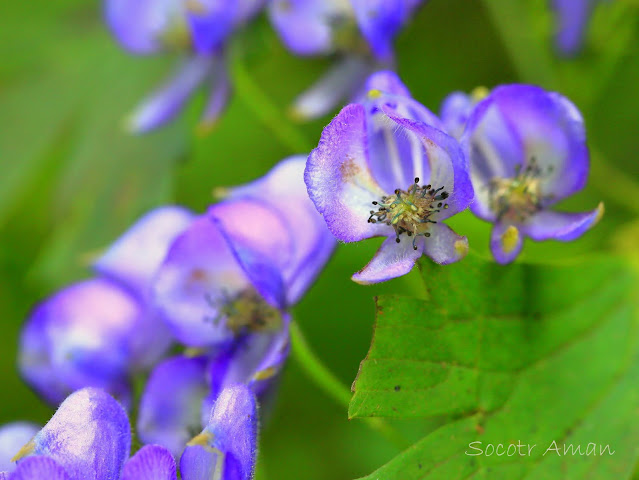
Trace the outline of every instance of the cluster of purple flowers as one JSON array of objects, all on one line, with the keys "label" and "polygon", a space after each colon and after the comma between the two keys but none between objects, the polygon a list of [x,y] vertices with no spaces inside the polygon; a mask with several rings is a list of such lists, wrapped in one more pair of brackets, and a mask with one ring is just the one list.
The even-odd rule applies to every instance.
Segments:
[{"label": "cluster of purple flowers", "polygon": [[[162,445],[146,445],[130,458],[131,431],[126,411],[116,400],[101,389],[86,388],[74,392],[63,402],[50,420],[42,429],[29,425],[9,425],[0,430],[0,442],[3,456],[11,449],[16,455],[9,461],[5,458],[0,459],[0,480],[177,480],[177,463],[171,452]],[[258,419],[257,402],[251,389],[245,385],[234,385],[222,391],[201,433],[195,436],[185,447],[179,458],[179,469],[182,480],[209,480],[213,479],[236,480],[252,478],[257,448],[256,442]]]},{"label": "cluster of purple flowers", "polygon": [[[585,187],[589,165],[584,122],[577,108],[562,95],[529,85],[506,85],[469,94],[455,92],[445,99],[439,117],[414,99],[395,73],[379,68],[393,65],[392,40],[419,4],[420,0],[290,0],[218,2],[211,0],[106,0],[105,7],[109,25],[124,47],[142,55],[178,49],[187,55],[176,76],[144,103],[131,120],[132,129],[145,132],[171,119],[200,84],[212,86],[202,121],[212,123],[222,111],[231,90],[225,66],[229,37],[265,7],[286,46],[299,55],[339,55],[337,66],[295,102],[298,116],[311,117],[326,113],[345,98],[354,98],[324,129],[317,147],[309,155],[286,158],[261,179],[226,191],[225,198],[200,215],[178,206],[160,207],[141,218],[92,264],[93,277],[64,288],[38,305],[28,318],[21,336],[19,368],[27,383],[59,410],[43,428],[21,422],[0,428],[0,480],[80,480],[176,479],[178,466],[183,480],[247,480],[252,478],[257,451],[258,405],[268,405],[289,352],[289,308],[297,303],[326,264],[338,241],[355,242],[372,237],[385,238],[374,258],[352,279],[366,285],[407,274],[423,254],[440,264],[456,263],[468,253],[469,242],[444,222],[468,208],[478,217],[493,224],[489,247],[497,263],[511,263],[521,251],[524,239],[569,241],[579,237],[601,218],[603,206],[582,214],[553,211],[553,205]],[[133,378],[150,372],[137,408],[136,431],[144,447],[130,459],[131,435],[126,411],[134,407]],[[569,2],[554,2],[561,12]]]},{"label": "cluster of purple flowers", "polygon": [[[301,298],[332,254],[336,243],[308,198],[303,180],[306,156],[286,158],[262,178],[243,186],[229,189],[225,199],[200,216],[180,207],[160,207],[141,218],[94,262],[95,277],[64,288],[37,306],[26,322],[21,340],[19,367],[27,382],[54,406],[84,387],[106,390],[128,408],[132,406],[132,379],[138,373],[152,369],[138,406],[137,433],[142,443],[160,445],[173,458],[181,458],[182,478],[249,479],[252,471],[256,439],[254,395],[263,406],[274,393],[275,383],[289,353],[289,317],[287,310]],[[217,466],[218,476],[199,476],[198,457],[205,454],[185,447],[201,444],[225,452],[225,434],[240,445],[254,445],[239,459],[241,466],[228,458]],[[175,340],[185,347],[182,353],[166,358],[166,353]],[[25,428],[7,429],[7,437],[23,441]],[[249,410],[253,422],[236,425]],[[49,455],[45,447],[33,451]]]},{"label": "cluster of purple flowers", "polygon": [[184,57],[175,74],[138,107],[128,120],[128,129],[140,133],[154,129],[173,119],[196,90],[204,84],[209,90],[209,98],[202,114],[202,127],[213,125],[226,106],[231,90],[228,74],[228,46],[233,34],[250,21],[263,9],[267,10],[273,26],[288,49],[297,55],[340,55],[336,65],[314,86],[295,101],[293,111],[299,118],[312,118],[329,112],[341,101],[355,93],[368,74],[381,67],[393,67],[392,40],[423,0],[239,0],[229,1],[199,0],[105,0],[105,18],[112,32],[123,47],[134,54],[147,55],[177,51]]},{"label": "cluster of purple flowers", "polygon": [[494,224],[490,245],[494,257],[500,263],[510,263],[519,254],[524,236],[537,240],[555,239],[565,241],[577,238],[601,218],[602,206],[591,212],[574,214],[551,211],[551,206],[585,186],[588,170],[588,154],[583,121],[576,107],[561,95],[528,85],[509,85],[497,87],[490,93],[480,90],[471,95],[456,92],[444,101],[441,120],[411,97],[407,89],[392,72],[378,72],[369,79],[366,93],[356,102],[345,107],[323,131],[318,147],[309,156],[305,172],[309,195],[333,234],[341,241],[352,242],[372,237],[387,237],[372,261],[352,278],[359,283],[376,283],[408,273],[423,253],[442,265],[457,262],[468,252],[468,240],[452,231],[443,221],[469,207],[475,215]]},{"label": "cluster of purple flowers", "polygon": [[[130,131],[140,133],[152,130],[172,120],[183,108],[189,98],[201,87],[208,89],[208,97],[202,114],[201,125],[205,131],[214,124],[226,107],[232,88],[228,72],[229,43],[234,35],[265,9],[273,27],[288,50],[299,56],[335,56],[336,62],[316,83],[294,100],[291,114],[300,119],[311,119],[329,113],[344,100],[361,95],[361,86],[369,75],[380,69],[394,69],[393,40],[424,0],[236,0],[227,2],[210,0],[104,0],[105,19],[114,36],[125,49],[136,55],[177,54],[182,58],[173,75],[137,107],[126,123]],[[552,7],[556,15],[556,48],[564,56],[573,56],[581,50],[588,22],[596,4],[604,0],[553,0]]]}]

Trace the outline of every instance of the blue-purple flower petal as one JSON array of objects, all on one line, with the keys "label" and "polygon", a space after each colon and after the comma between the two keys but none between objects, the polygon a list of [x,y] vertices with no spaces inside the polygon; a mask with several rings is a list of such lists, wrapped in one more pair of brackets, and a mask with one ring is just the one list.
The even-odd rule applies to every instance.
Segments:
[{"label": "blue-purple flower petal", "polygon": [[516,226],[501,222],[494,223],[491,233],[490,248],[493,256],[498,263],[503,264],[512,263],[519,254],[523,246],[523,236],[521,232]]},{"label": "blue-purple flower petal", "polygon": [[352,11],[349,3],[336,0],[272,0],[269,5],[269,12],[271,21],[286,47],[297,55],[313,55],[330,53],[335,49],[334,38],[334,26],[346,24],[352,15]]},{"label": "blue-purple flower petal", "polygon": [[601,0],[552,0],[552,7],[555,11],[556,17],[556,31],[555,38],[556,46],[560,53],[566,56],[573,56],[579,53],[582,47],[587,29],[588,24],[595,6]]},{"label": "blue-purple flower petal", "polygon": [[212,73],[210,79],[211,86],[207,102],[204,109],[200,122],[200,128],[206,131],[213,127],[226,108],[230,97],[232,88],[226,67],[221,61],[219,65]]},{"label": "blue-purple flower petal", "polygon": [[171,453],[164,447],[157,445],[147,445],[141,449],[130,459],[126,463],[120,480],[177,480],[176,463]]},{"label": "blue-purple flower petal", "polygon": [[234,335],[223,320],[222,308],[229,300],[250,286],[245,273],[238,263],[225,238],[210,219],[205,215],[195,220],[192,225],[175,240],[157,274],[154,286],[154,302],[176,338],[185,345],[200,347],[214,345],[231,340]]},{"label": "blue-purple flower petal", "polygon": [[293,229],[276,210],[269,208],[260,201],[248,199],[239,199],[219,203],[211,207],[208,213],[212,221],[223,235],[239,264],[244,270],[252,285],[269,304],[283,309],[286,305],[286,292],[282,273],[293,256]]},{"label": "blue-purple flower petal", "polygon": [[351,0],[355,15],[359,28],[369,44],[374,55],[381,60],[392,60],[393,54],[392,41],[408,17],[409,13],[407,1],[403,0]]},{"label": "blue-purple flower petal", "polygon": [[460,139],[463,134],[470,115],[475,104],[471,95],[458,91],[450,94],[445,98],[440,109],[440,117],[445,127],[447,133],[455,138]]},{"label": "blue-purple flower petal", "polygon": [[156,345],[153,324],[158,320],[150,317],[136,298],[110,281],[103,279],[94,279],[72,285],[60,291],[36,307],[28,320],[22,332],[19,364],[21,372],[27,381],[43,396],[52,403],[58,403],[70,392],[86,386],[95,386],[104,388],[126,401],[129,394],[128,377],[130,372],[147,365],[148,361],[156,358],[169,344]]},{"label": "blue-purple flower petal", "polygon": [[295,304],[308,288],[325,265],[336,246],[336,241],[327,228],[323,219],[309,199],[304,179],[304,170],[307,157],[299,155],[284,159],[266,175],[253,182],[230,190],[228,199],[254,199],[274,209],[286,223],[293,242],[292,255],[282,269],[282,276],[286,285],[286,304],[291,305]]},{"label": "blue-purple flower petal", "polygon": [[208,411],[224,388],[231,385],[240,383],[249,385],[258,397],[265,393],[277,378],[284,365],[290,351],[289,330],[290,318],[284,314],[281,325],[277,329],[247,334],[237,340],[230,348],[226,349],[213,357],[207,368],[210,388],[210,393],[207,399],[209,406]]},{"label": "blue-purple flower petal", "polygon": [[529,218],[526,223],[520,226],[523,233],[534,240],[539,241],[553,239],[564,241],[570,241],[579,237],[597,223],[602,216],[604,212],[603,204],[600,204],[597,208],[590,212],[576,213],[560,212],[548,210],[540,211]]},{"label": "blue-purple flower petal", "polygon": [[180,471],[184,480],[209,480],[214,477],[226,480],[250,480],[254,472],[257,449],[257,403],[254,395],[248,386],[239,384],[224,389],[219,396],[211,413],[209,423],[202,433],[194,438],[185,449],[180,461]]},{"label": "blue-purple flower petal", "polygon": [[144,444],[160,444],[167,448],[176,458],[180,455],[189,439],[202,427],[201,415],[202,401],[208,393],[209,389],[206,379],[206,367],[207,361],[205,357],[192,357],[178,356],[166,360],[158,365],[153,371],[145,387],[140,403],[137,425],[138,434]]},{"label": "blue-purple flower petal", "polygon": [[174,75],[140,104],[131,115],[127,121],[127,129],[135,133],[145,133],[163,125],[175,118],[183,108],[187,101],[198,87],[211,75],[220,60],[213,56],[192,56],[180,65]]},{"label": "blue-purple flower petal", "polygon": [[[5,477],[11,480],[75,480],[70,477],[62,466],[52,459],[47,457],[29,457],[22,461],[15,472],[10,476]],[[0,474],[0,479],[2,479],[2,474]]]},{"label": "blue-purple flower petal", "polygon": [[228,36],[233,31],[235,24],[235,20],[238,16],[239,2],[235,1],[219,0],[193,0],[187,3],[188,21],[192,33],[193,47],[196,52],[203,55],[209,54],[221,48]]},{"label": "blue-purple flower petal", "polygon": [[164,48],[163,38],[174,32],[182,32],[187,35],[184,0],[106,0],[104,4],[105,19],[111,30],[121,44],[133,53],[144,54],[151,54],[160,51]]},{"label": "blue-purple flower petal", "polygon": [[177,206],[165,206],[154,210],[146,214],[133,225],[93,264],[93,268],[99,273],[117,280],[139,294],[141,298],[146,298],[153,279],[167,252],[170,245],[177,236],[189,226],[196,216],[188,210]]}]

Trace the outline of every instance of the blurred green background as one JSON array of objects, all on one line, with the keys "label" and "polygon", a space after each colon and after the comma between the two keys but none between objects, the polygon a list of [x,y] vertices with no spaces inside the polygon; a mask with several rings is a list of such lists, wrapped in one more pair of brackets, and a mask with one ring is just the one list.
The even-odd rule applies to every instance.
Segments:
[{"label": "blurred green background", "polygon": [[[22,382],[15,369],[17,340],[21,324],[33,303],[73,280],[88,276],[87,266],[93,255],[112,241],[146,210],[165,203],[181,203],[201,212],[211,201],[214,187],[243,183],[267,172],[278,160],[296,152],[272,134],[279,122],[265,122],[255,115],[260,102],[240,84],[227,112],[209,136],[197,135],[194,126],[204,98],[196,97],[178,123],[145,137],[129,137],[122,131],[123,118],[142,97],[168,74],[174,58],[133,58],[119,48],[101,22],[99,3],[82,0],[31,1],[0,4],[0,314],[3,330],[0,339],[0,424],[20,418],[45,423],[52,413]],[[594,160],[588,189],[563,204],[566,209],[591,210],[601,200],[606,201],[606,214],[600,226],[574,243],[526,244],[524,260],[556,261],[618,247],[635,248],[639,238],[627,226],[639,213],[639,89],[639,46],[637,30],[637,6],[623,0],[600,6],[596,11],[584,51],[576,60],[559,60],[553,52],[551,36],[553,18],[545,0],[430,0],[398,38],[398,71],[416,98],[436,112],[448,92],[512,82],[529,82],[560,91],[574,100],[585,115]],[[399,452],[358,420],[348,421],[345,409],[315,387],[292,358],[285,372],[276,408],[261,434],[259,479],[353,479],[371,472]],[[375,287],[357,286],[348,278],[368,261],[380,241],[341,246],[318,281],[294,312],[312,347],[347,386],[351,384],[370,343],[374,311],[373,296],[383,292],[413,293],[419,286],[416,274]],[[281,112],[330,65],[330,59],[299,59],[286,52],[264,18],[259,18],[243,36],[244,56],[237,65]],[[467,235],[474,250],[487,253],[489,226],[464,213],[450,222],[459,233]],[[297,127],[311,149],[329,117]],[[397,425],[411,438],[423,437],[436,422],[408,422]]]}]

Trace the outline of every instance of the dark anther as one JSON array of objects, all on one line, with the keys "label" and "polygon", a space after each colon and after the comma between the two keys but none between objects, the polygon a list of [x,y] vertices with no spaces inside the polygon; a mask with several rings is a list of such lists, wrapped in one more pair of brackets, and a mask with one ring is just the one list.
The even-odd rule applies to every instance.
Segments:
[{"label": "dark anther", "polygon": [[438,208],[441,208],[442,206],[442,202],[439,202],[437,205]]},{"label": "dark anther", "polygon": [[379,203],[377,201],[373,201],[372,203],[373,205],[377,205]]},{"label": "dark anther", "polygon": [[426,237],[430,237],[432,235],[428,232],[427,232],[423,235]]},{"label": "dark anther", "polygon": [[413,232],[412,231],[408,231],[406,232],[409,237],[412,236]]},{"label": "dark anther", "polygon": [[396,239],[396,243],[400,243],[400,239],[398,236]]},{"label": "dark anther", "polygon": [[444,193],[443,191],[440,195],[440,197],[443,199],[445,199],[449,197],[449,193],[444,191]]},{"label": "dark anther", "polygon": [[432,186],[430,185],[431,184],[427,185],[424,187],[426,190],[431,189]]},{"label": "dark anther", "polygon": [[400,190],[398,189],[397,188],[394,192],[395,194],[399,194]]},{"label": "dark anther", "polygon": [[418,184],[420,179],[418,178],[420,177],[415,177],[414,181],[415,179],[415,182],[413,183]]}]

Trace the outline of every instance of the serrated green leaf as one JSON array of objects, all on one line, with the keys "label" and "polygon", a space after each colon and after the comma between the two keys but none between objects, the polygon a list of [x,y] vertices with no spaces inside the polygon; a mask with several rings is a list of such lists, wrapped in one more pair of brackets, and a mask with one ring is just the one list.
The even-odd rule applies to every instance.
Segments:
[{"label": "serrated green leaf", "polygon": [[[639,359],[638,316],[634,300],[636,276],[621,260],[604,258],[570,265],[552,266],[518,264],[504,267],[471,256],[458,264],[443,267],[424,262],[422,272],[431,298],[427,301],[398,297],[379,298],[374,340],[356,381],[349,411],[350,417],[375,416],[410,417],[447,416],[452,422],[431,434],[366,479],[390,480],[480,478],[494,479],[593,478],[629,478],[637,456],[636,445],[630,440],[639,436]],[[519,442],[536,446],[528,456],[469,456],[464,452],[477,453],[468,446],[472,442],[508,445]],[[559,456],[553,451],[543,455],[554,440],[563,452],[563,444],[581,445],[584,452],[588,444],[609,445],[615,455]]]}]

